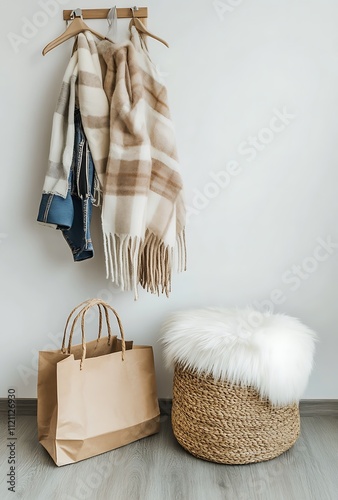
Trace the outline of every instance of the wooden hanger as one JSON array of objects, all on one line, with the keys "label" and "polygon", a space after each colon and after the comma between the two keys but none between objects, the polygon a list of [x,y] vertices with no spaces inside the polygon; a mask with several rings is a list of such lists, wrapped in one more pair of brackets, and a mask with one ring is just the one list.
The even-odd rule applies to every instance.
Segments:
[{"label": "wooden hanger", "polygon": [[50,51],[69,39],[85,31],[89,31],[99,39],[104,39],[105,37],[100,34],[89,27],[85,24],[82,18],[82,9],[77,9],[72,12],[71,17],[72,21],[64,33],[51,42],[43,49],[42,54],[45,55]]},{"label": "wooden hanger", "polygon": [[132,18],[129,25],[129,30],[132,26],[136,26],[135,27],[139,33],[149,36],[160,42],[169,48],[169,46],[167,42],[163,39],[149,32],[145,26],[139,18],[135,17],[135,13],[138,9],[137,7],[133,7],[132,9],[131,7],[132,13]]}]

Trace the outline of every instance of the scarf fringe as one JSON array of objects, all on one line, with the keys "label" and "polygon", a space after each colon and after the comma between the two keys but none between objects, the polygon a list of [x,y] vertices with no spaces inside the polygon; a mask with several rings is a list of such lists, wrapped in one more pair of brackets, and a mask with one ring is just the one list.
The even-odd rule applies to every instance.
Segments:
[{"label": "scarf fringe", "polygon": [[177,236],[177,272],[185,272],[187,268],[187,254],[186,243],[185,230],[183,229],[181,233]]},{"label": "scarf fringe", "polygon": [[[111,279],[122,291],[126,291],[133,290],[135,300],[138,300],[138,283],[149,292],[159,295],[164,292],[168,298],[171,291],[171,281],[174,258],[174,248],[166,244],[154,234],[147,230],[144,241],[137,237],[133,237],[129,235],[104,234],[104,248],[106,267],[106,277]],[[186,252],[185,233],[184,230],[177,236],[177,271],[182,272],[186,270]]]}]

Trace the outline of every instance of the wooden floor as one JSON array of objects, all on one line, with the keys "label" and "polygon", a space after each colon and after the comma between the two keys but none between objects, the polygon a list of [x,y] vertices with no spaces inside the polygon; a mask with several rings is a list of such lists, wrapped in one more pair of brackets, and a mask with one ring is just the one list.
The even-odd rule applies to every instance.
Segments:
[{"label": "wooden floor", "polygon": [[6,475],[8,471],[7,429],[3,418],[0,427],[0,499],[57,500],[263,500],[338,500],[338,417],[302,417],[302,427],[301,436],[293,448],[278,458],[264,463],[241,466],[229,466],[210,463],[194,458],[183,450],[173,438],[169,416],[162,416],[161,433],[109,453],[75,464],[59,468],[55,466],[47,453],[37,441],[36,417],[22,416],[17,418],[17,457],[18,463],[16,493],[7,492]]}]

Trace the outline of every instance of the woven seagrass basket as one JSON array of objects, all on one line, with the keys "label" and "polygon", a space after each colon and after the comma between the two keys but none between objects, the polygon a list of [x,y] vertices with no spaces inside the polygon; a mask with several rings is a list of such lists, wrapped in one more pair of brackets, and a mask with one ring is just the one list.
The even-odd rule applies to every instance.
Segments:
[{"label": "woven seagrass basket", "polygon": [[172,418],[172,424],[174,435],[183,448],[195,456],[213,462],[229,464],[244,464],[264,461],[277,457],[291,447],[298,438],[300,430],[300,421],[298,404],[279,407],[272,406],[268,400],[262,400],[258,392],[250,387],[235,385],[231,385],[227,382],[215,380],[211,375],[201,375],[183,368],[180,364],[176,364],[174,375]]}]

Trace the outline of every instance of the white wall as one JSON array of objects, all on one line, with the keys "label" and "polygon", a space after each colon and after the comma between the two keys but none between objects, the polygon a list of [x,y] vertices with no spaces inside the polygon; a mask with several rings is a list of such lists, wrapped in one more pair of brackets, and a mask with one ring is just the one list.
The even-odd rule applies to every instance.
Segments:
[{"label": "white wall", "polygon": [[[6,15],[1,17],[1,155],[2,159],[0,229],[1,275],[1,340],[0,397],[5,397],[8,387],[16,386],[18,397],[36,397],[36,352],[58,341],[70,308],[86,298],[100,296],[109,300],[120,313],[129,339],[154,345],[160,397],[171,397],[171,374],[164,370],[158,334],[161,321],[171,311],[190,307],[243,305],[268,299],[274,289],[280,289],[283,297],[273,310],[297,316],[320,334],[316,363],[305,398],[338,398],[337,377],[338,336],[337,332],[338,248],[316,254],[322,261],[311,259],[319,238],[338,242],[338,3],[334,0],[283,0],[221,0],[216,4],[211,0],[143,2],[150,10],[149,28],[170,42],[170,51],[156,42],[149,42],[153,57],[165,75],[176,129],[190,215],[187,233],[189,256],[187,272],[174,278],[172,297],[168,299],[142,293],[138,302],[134,303],[132,294],[118,294],[106,280],[97,215],[94,220],[95,260],[74,264],[61,234],[40,226],[35,222],[47,162],[52,116],[62,77],[71,49],[71,42],[62,45],[43,58],[40,50],[64,29],[61,8],[109,7],[107,0],[98,3],[84,0],[79,4],[64,0],[55,17],[42,18],[35,15],[41,8],[38,1],[17,0],[6,5]],[[32,20],[45,23],[30,39],[21,40],[16,53],[8,39],[8,33],[21,34],[25,18]],[[235,168],[236,175],[232,175],[229,184],[221,189],[211,185],[212,174]],[[246,140],[257,135],[267,145],[256,144],[262,150],[248,152]],[[297,281],[291,267],[302,264],[310,271]],[[294,116],[286,119],[271,121],[277,110]],[[105,21],[88,22],[97,30],[106,31]],[[270,123],[284,130],[277,132],[266,131]]]}]

